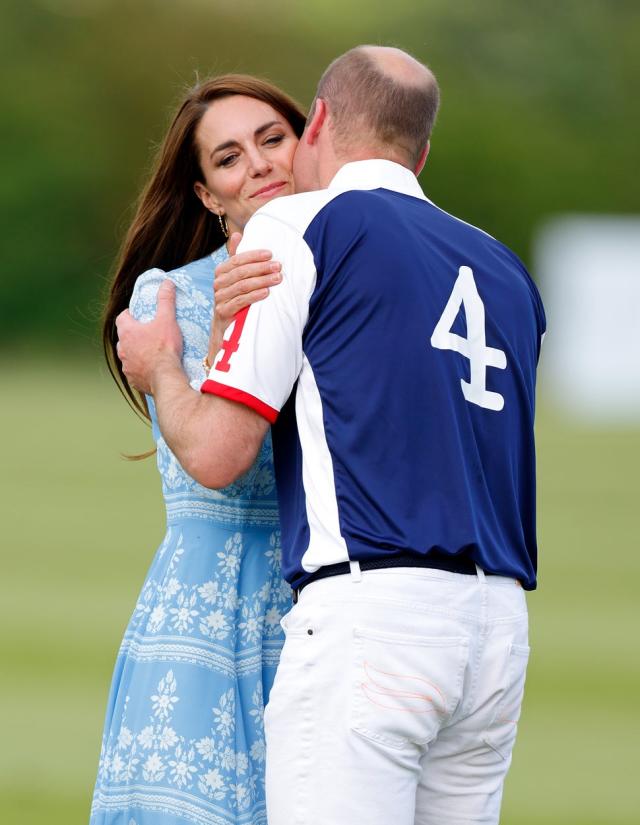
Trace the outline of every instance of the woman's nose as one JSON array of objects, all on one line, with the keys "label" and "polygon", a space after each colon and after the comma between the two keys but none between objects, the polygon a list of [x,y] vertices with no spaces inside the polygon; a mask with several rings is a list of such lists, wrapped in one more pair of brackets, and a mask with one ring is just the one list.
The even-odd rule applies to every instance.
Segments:
[{"label": "woman's nose", "polygon": [[259,151],[257,150],[250,155],[250,162],[249,171],[252,177],[258,177],[267,174],[271,171],[272,166],[268,159]]}]

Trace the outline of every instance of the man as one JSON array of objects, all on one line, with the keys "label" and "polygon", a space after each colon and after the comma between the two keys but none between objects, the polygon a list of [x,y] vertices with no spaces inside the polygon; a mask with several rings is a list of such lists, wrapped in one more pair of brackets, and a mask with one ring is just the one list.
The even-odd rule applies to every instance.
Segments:
[{"label": "man", "polygon": [[293,164],[299,195],[274,200],[256,214],[245,228],[244,249],[267,248],[282,265],[282,281],[265,300],[240,313],[229,330],[200,396],[190,390],[179,363],[180,338],[171,322],[171,291],[161,293],[157,319],[145,328],[124,317],[119,327],[125,372],[140,388],[153,390],[164,436],[186,470],[207,486],[224,487],[250,465],[272,423],[283,538],[283,568],[298,601],[283,622],[288,636],[266,714],[268,814],[270,825],[294,823],[428,825],[498,822],[503,781],[510,761],[522,696],[528,651],[525,589],[534,589],[536,564],[533,423],[535,373],[545,321],[537,290],[517,257],[490,236],[441,211],[425,197],[415,178],[425,162],[438,102],[437,83],[429,70],[399,50],[360,46],[337,59],[324,74]]}]

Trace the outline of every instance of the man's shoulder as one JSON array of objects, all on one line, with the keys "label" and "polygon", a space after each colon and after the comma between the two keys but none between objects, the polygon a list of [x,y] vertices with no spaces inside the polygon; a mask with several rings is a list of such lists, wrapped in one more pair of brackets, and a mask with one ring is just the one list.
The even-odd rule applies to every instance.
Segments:
[{"label": "man's shoulder", "polygon": [[287,226],[298,234],[303,235],[307,228],[314,218],[334,196],[328,189],[295,194],[274,199],[256,211],[249,223],[265,218],[271,219]]},{"label": "man's shoulder", "polygon": [[485,247],[493,250],[510,258],[521,267],[525,267],[516,253],[503,242],[482,228],[469,222],[462,218],[446,211],[432,202],[428,202],[431,209],[432,216],[445,231],[450,231],[460,238],[474,239],[478,243]]},{"label": "man's shoulder", "polygon": [[[518,275],[519,282],[532,294],[534,301],[543,317],[544,313],[539,292],[534,280],[519,255],[506,244],[483,229],[468,222],[432,204],[436,217],[453,230],[454,235],[448,235],[448,230],[443,227],[439,232],[439,236],[445,238],[456,237],[455,248],[465,250],[471,253],[470,260],[474,260],[474,253],[479,253],[483,260],[489,260],[500,263],[508,268],[511,273]],[[491,257],[485,258],[488,253]]]}]

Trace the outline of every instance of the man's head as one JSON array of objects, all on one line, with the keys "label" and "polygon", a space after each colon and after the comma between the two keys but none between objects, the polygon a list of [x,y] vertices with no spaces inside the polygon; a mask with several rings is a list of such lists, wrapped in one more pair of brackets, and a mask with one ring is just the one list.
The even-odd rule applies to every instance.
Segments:
[{"label": "man's head", "polygon": [[325,187],[340,166],[349,161],[372,158],[384,158],[400,163],[417,173],[422,168],[428,152],[430,135],[435,121],[439,102],[439,91],[436,79],[428,68],[400,49],[374,46],[359,46],[339,57],[329,66],[321,78],[294,164],[297,190],[301,191]]}]

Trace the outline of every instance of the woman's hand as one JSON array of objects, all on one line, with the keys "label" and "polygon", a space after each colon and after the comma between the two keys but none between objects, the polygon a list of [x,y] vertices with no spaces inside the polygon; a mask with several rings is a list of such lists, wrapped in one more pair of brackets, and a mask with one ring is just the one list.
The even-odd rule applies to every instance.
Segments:
[{"label": "woman's hand", "polygon": [[269,293],[269,288],[279,283],[282,278],[280,273],[281,265],[271,260],[273,254],[268,250],[253,250],[236,254],[237,247],[243,237],[240,233],[233,233],[229,240],[230,258],[216,267],[214,282],[215,311],[212,323],[208,355],[209,364],[220,349],[225,331],[238,312],[248,306],[266,298]]}]

